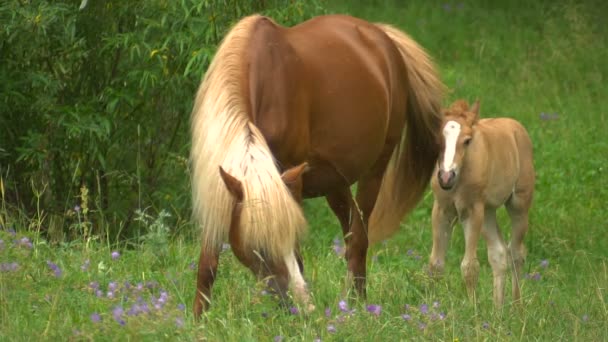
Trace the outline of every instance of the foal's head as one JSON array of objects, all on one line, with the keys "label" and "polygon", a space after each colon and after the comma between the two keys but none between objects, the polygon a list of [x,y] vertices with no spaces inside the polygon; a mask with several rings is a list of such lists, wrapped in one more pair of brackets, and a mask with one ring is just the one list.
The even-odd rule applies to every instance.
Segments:
[{"label": "foal's head", "polygon": [[468,103],[464,100],[456,100],[449,108],[444,110],[444,114],[442,145],[438,160],[438,171],[437,175],[439,184],[442,189],[448,190],[454,187],[460,171],[464,157],[473,137],[473,128],[478,119],[479,107],[479,101],[477,101],[469,108]]}]

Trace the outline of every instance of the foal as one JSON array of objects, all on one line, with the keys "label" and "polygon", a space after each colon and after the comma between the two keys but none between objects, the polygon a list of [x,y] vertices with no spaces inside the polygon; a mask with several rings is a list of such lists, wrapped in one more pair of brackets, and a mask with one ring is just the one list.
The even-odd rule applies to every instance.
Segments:
[{"label": "foal", "polygon": [[[532,143],[524,127],[516,121],[508,118],[478,119],[479,101],[475,102],[470,109],[465,100],[457,100],[444,113],[443,146],[436,169],[436,176],[432,178],[431,184],[435,199],[432,212],[433,244],[430,260],[431,273],[440,274],[444,270],[445,256],[453,224],[457,215],[463,225],[466,246],[461,271],[469,297],[474,300],[480,265],[477,256],[477,243],[481,232],[487,242],[488,258],[493,271],[493,293],[494,303],[497,308],[503,306],[506,271],[509,263],[513,265],[512,292],[514,302],[520,299],[519,281],[526,254],[523,240],[528,228],[528,214],[532,201],[535,178]],[[496,210],[504,204],[512,222],[511,242],[507,249],[497,223]]]}]

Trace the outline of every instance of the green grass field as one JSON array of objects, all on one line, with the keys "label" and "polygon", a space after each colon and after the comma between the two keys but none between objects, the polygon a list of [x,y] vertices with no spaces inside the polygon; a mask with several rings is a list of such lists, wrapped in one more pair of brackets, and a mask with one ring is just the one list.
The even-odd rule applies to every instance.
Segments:
[{"label": "green grass field", "polygon": [[[328,12],[339,12],[393,24],[411,34],[434,57],[449,91],[444,104],[458,98],[480,99],[483,117],[504,116],[516,118],[526,126],[534,142],[537,185],[526,243],[528,254],[523,285],[523,308],[510,306],[510,284],[507,288],[507,304],[501,313],[493,310],[491,276],[483,241],[478,252],[481,268],[476,305],[467,300],[459,268],[464,246],[460,225],[456,227],[449,250],[445,278],[434,283],[424,272],[431,246],[430,214],[433,196],[430,192],[403,224],[398,236],[370,249],[368,260],[368,299],[366,303],[349,302],[349,310],[341,310],[340,301],[344,299],[346,267],[344,259],[336,255],[334,239],[342,237],[336,220],[321,198],[304,203],[311,230],[302,245],[307,278],[317,310],[309,315],[293,314],[280,309],[276,300],[263,292],[264,288],[227,250],[222,253],[212,308],[200,325],[194,322],[190,313],[195,283],[194,263],[198,254],[197,239],[184,235],[166,242],[162,218],[148,224],[154,232],[147,241],[114,245],[92,239],[52,247],[37,233],[43,223],[39,217],[8,217],[3,199],[0,214],[9,225],[0,229],[0,340],[117,340],[308,341],[319,340],[354,341],[431,340],[451,341],[494,340],[608,341],[608,219],[605,208],[608,203],[608,27],[605,20],[608,5],[600,1],[511,1],[492,5],[479,1],[430,1],[399,5],[402,1],[330,2]],[[503,209],[498,216],[506,235],[510,225]],[[367,311],[370,304],[382,306],[380,314]]]}]

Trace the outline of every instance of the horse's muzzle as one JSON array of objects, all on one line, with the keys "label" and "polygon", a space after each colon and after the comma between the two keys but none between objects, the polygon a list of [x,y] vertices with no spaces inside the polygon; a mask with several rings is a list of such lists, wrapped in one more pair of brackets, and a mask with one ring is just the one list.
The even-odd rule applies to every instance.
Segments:
[{"label": "horse's muzzle", "polygon": [[456,174],[454,170],[444,171],[440,169],[437,174],[438,178],[438,182],[440,186],[443,190],[449,190],[454,187],[456,176]]}]

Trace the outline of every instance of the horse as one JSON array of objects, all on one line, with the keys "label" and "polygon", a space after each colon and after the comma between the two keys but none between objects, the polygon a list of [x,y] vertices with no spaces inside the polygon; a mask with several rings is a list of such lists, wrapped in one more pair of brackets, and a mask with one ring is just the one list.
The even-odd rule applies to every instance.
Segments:
[{"label": "horse", "polygon": [[[480,266],[477,257],[477,244],[481,232],[487,243],[487,256],[493,272],[493,299],[495,307],[500,308],[503,304],[507,265],[513,265],[512,284],[512,295],[515,303],[519,302],[521,272],[526,256],[524,237],[528,229],[528,217],[533,197],[535,177],[532,142],[525,128],[518,121],[508,118],[495,118],[479,119],[479,100],[470,107],[465,100],[456,100],[444,113],[442,149],[431,184],[434,200],[432,211],[432,229],[433,241],[430,259],[430,270],[433,275],[442,275],[444,268],[446,252],[454,223],[458,217],[464,227],[465,251],[461,264],[461,272],[469,298],[474,299]],[[507,249],[497,222],[496,210],[504,205],[507,211],[512,225],[511,240]]]},{"label": "horse", "polygon": [[[366,256],[369,244],[388,236],[398,229],[401,220],[419,201],[430,179],[439,150],[440,127],[442,120],[441,103],[444,87],[427,52],[406,34],[389,25],[371,22],[345,15],[327,15],[315,17],[292,27],[281,26],[270,18],[255,14],[241,19],[228,32],[220,44],[197,91],[191,116],[191,170],[193,216],[201,231],[201,246],[193,311],[196,319],[210,306],[212,287],[217,273],[222,242],[228,241],[237,259],[258,276],[269,280],[269,285],[284,298],[291,284],[295,299],[314,310],[303,275],[303,265],[298,246],[308,228],[300,202],[304,199],[324,196],[340,222],[346,245],[347,279],[357,296],[365,298]],[[350,188],[356,182],[358,189],[354,198]]]}]

